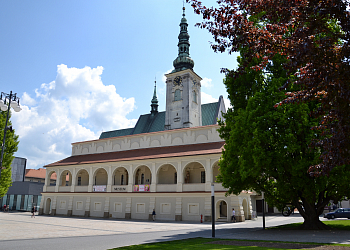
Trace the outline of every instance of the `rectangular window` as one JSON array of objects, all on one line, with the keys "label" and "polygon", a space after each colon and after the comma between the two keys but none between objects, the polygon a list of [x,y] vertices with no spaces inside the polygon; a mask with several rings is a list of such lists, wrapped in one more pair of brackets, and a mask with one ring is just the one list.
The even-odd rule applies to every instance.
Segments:
[{"label": "rectangular window", "polygon": [[76,204],[76,210],[83,210],[83,202],[81,201],[77,201]]},{"label": "rectangular window", "polygon": [[145,204],[143,203],[137,203],[136,206],[136,213],[145,213]]},{"label": "rectangular window", "polygon": [[171,210],[171,204],[169,203],[164,203],[160,204],[161,206],[160,213],[163,214],[170,214]]},{"label": "rectangular window", "polygon": [[201,183],[205,183],[205,171],[201,171]]},{"label": "rectangular window", "polygon": [[122,203],[120,202],[115,202],[114,205],[114,212],[117,212],[122,213]]},{"label": "rectangular window", "polygon": [[191,215],[199,215],[199,204],[197,203],[189,203],[188,206],[188,214]]},{"label": "rectangular window", "polygon": [[78,179],[78,186],[81,186],[81,176],[79,176]]},{"label": "rectangular window", "polygon": [[60,204],[59,208],[61,209],[65,209],[66,205],[66,201],[60,201]]},{"label": "rectangular window", "polygon": [[175,172],[174,175],[174,184],[177,184],[177,172]]},{"label": "rectangular window", "polygon": [[94,210],[97,211],[101,211],[102,206],[101,202],[95,202],[94,205]]}]

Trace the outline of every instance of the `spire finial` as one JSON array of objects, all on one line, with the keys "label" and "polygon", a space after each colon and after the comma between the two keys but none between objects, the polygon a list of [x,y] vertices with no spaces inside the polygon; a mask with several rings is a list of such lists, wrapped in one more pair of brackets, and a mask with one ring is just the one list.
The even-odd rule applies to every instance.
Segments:
[{"label": "spire finial", "polygon": [[183,1],[183,17],[185,17],[185,9],[184,0]]},{"label": "spire finial", "polygon": [[151,114],[153,115],[157,113],[158,113],[158,103],[156,91],[156,76],[155,79],[154,92],[153,97],[151,103]]},{"label": "spire finial", "polygon": [[178,56],[173,62],[173,64],[175,68],[172,72],[177,72],[188,69],[193,69],[194,65],[194,62],[190,57],[189,49],[190,47],[188,30],[187,29],[188,27],[187,20],[185,17],[185,11],[184,0],[183,3],[183,12],[182,16],[183,16],[180,23],[180,33],[178,37],[179,40],[178,45]]}]

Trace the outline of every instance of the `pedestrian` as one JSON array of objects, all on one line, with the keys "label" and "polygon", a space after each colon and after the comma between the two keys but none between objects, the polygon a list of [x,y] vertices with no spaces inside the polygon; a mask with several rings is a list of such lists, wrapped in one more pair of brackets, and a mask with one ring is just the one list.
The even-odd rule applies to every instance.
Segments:
[{"label": "pedestrian", "polygon": [[9,212],[9,205],[6,206],[7,212]]},{"label": "pedestrian", "polygon": [[153,221],[155,221],[155,215],[156,217],[155,209],[153,209],[152,216]]},{"label": "pedestrian", "polygon": [[4,212],[6,212],[6,204],[4,204],[3,209]]},{"label": "pedestrian", "polygon": [[36,209],[34,205],[31,210],[32,213],[31,218],[33,218],[34,217],[35,219],[35,213]]},{"label": "pedestrian", "polygon": [[235,213],[235,211],[233,207],[232,209],[232,213],[231,222],[236,222]]}]

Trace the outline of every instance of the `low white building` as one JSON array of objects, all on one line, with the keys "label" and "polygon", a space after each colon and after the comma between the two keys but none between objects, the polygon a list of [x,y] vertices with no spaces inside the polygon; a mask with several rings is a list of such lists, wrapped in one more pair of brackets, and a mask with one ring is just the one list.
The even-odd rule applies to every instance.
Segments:
[{"label": "low white building", "polygon": [[[216,219],[223,218],[229,222],[233,207],[236,211],[237,221],[243,221],[252,217],[256,193],[244,192],[239,195],[224,196],[226,191],[220,183],[216,183],[216,177],[219,172],[218,165],[224,141],[219,137],[217,119],[221,119],[225,108],[222,95],[216,103],[201,104],[201,78],[193,70],[194,62],[189,56],[189,36],[187,30],[187,21],[184,13],[181,21],[178,48],[178,56],[174,61],[174,70],[167,75],[166,111],[158,113],[158,102],[155,89],[149,114],[141,115],[134,128],[103,132],[98,140],[73,143],[71,156],[58,162],[47,165],[47,171],[40,213],[55,215],[107,217],[133,219],[150,219],[154,208],[157,220],[174,220],[199,221],[202,215],[204,221],[211,221],[211,186],[214,182],[215,195]],[[57,182],[53,185],[50,181],[52,174],[57,174]]]}]

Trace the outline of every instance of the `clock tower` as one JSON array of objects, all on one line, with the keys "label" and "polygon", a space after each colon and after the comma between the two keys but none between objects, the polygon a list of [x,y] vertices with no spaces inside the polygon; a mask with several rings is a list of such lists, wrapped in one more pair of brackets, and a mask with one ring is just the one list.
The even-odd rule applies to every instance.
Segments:
[{"label": "clock tower", "polygon": [[194,62],[189,55],[189,49],[190,45],[189,40],[189,35],[187,29],[188,25],[185,16],[185,7],[183,7],[183,16],[180,25],[180,33],[178,37],[179,40],[178,45],[178,57],[174,60],[173,65],[175,69],[170,73],[165,75],[166,77],[166,105],[165,126],[165,130],[184,128],[202,126],[201,109],[201,86],[200,81],[203,79],[193,71]]}]

